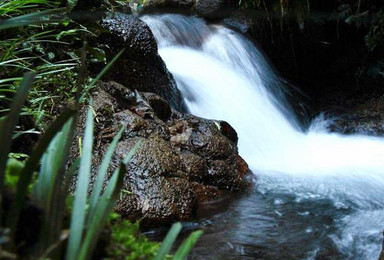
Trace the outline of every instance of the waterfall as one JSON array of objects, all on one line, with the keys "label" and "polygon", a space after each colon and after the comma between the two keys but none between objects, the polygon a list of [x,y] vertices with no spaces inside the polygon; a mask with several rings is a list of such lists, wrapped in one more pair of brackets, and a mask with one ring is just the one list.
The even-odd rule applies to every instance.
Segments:
[{"label": "waterfall", "polygon": [[[345,217],[353,218],[353,225],[347,219],[339,219],[343,233],[333,240],[342,251],[355,245],[349,240],[353,234],[357,236],[362,235],[366,223],[373,217],[377,226],[373,228],[375,241],[367,242],[370,238],[361,238],[363,247],[356,255],[364,259],[373,259],[378,257],[380,249],[381,230],[384,226],[384,139],[361,135],[348,136],[327,132],[322,126],[325,122],[320,118],[314,121],[306,132],[301,129],[294,113],[286,100],[284,81],[273,70],[256,46],[244,36],[221,25],[208,25],[201,19],[176,15],[159,15],[140,18],[149,25],[158,43],[160,54],[169,70],[173,75],[182,94],[188,109],[192,114],[206,118],[224,120],[230,123],[239,135],[239,153],[247,162],[254,173],[258,176],[257,187],[259,192],[264,193],[268,192],[294,194],[297,201],[314,198],[326,198],[331,200],[337,208],[353,209],[353,214]],[[368,250],[368,244],[373,247],[374,251]]]}]

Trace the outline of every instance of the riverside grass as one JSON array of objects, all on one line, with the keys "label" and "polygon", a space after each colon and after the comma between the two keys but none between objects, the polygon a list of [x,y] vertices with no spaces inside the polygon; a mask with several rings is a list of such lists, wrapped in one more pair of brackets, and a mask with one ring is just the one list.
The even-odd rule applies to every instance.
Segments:
[{"label": "riverside grass", "polygon": [[[93,115],[90,101],[86,119],[82,150],[82,155],[74,161],[69,169],[65,169],[69,156],[69,151],[74,139],[74,133],[80,106],[86,99],[88,91],[92,89],[105,72],[111,67],[124,50],[122,50],[105,68],[97,77],[88,84],[78,84],[75,109],[67,109],[49,125],[32,153],[21,167],[13,202],[7,216],[4,216],[6,212],[0,211],[0,221],[5,218],[5,223],[0,223],[0,257],[5,256],[17,257],[17,247],[15,239],[21,213],[28,195],[28,190],[36,170],[40,168],[36,183],[31,196],[32,202],[44,210],[43,216],[44,220],[40,231],[41,235],[36,237],[37,243],[28,251],[31,257],[49,259],[91,259],[98,237],[119,194],[122,183],[125,166],[122,162],[110,179],[103,193],[102,190],[108,166],[117,143],[125,128],[121,129],[112,142],[99,169],[95,185],[90,199],[88,199],[90,168],[92,157],[93,131]],[[60,66],[65,67],[68,63],[63,62],[57,66],[45,65],[54,69],[38,74],[28,61],[36,57],[15,58],[13,51],[17,51],[14,44],[5,49],[7,57],[3,55],[0,65],[30,71],[23,77],[17,77],[1,79],[1,92],[14,94],[13,98],[3,96],[7,101],[12,103],[10,109],[4,110],[7,114],[0,119],[0,139],[2,146],[0,153],[0,210],[2,210],[5,188],[5,173],[7,169],[12,141],[19,116],[23,113],[23,107],[34,82],[43,76],[50,75],[61,71]],[[64,14],[67,9],[46,10],[32,13],[24,14],[27,9],[42,3],[47,4],[51,1],[13,1],[9,0],[0,5],[0,14],[7,16],[14,14],[19,15],[0,22],[0,30],[50,23],[65,22],[66,20],[55,18],[45,18],[50,15]],[[168,255],[173,243],[181,228],[181,224],[177,223],[172,227],[154,259],[185,259],[202,232],[197,230],[191,234],[176,252],[175,256]],[[78,171],[79,182],[75,192],[69,234],[65,229],[63,222],[65,210],[65,202],[68,195],[68,187],[73,175]],[[69,239],[65,256],[60,253],[66,239]],[[136,146],[123,161],[127,163],[134,153],[138,146]],[[20,87],[7,89],[10,82],[14,85],[21,81]],[[0,45],[7,44],[7,40],[2,40]],[[72,67],[79,63],[70,63]]]}]

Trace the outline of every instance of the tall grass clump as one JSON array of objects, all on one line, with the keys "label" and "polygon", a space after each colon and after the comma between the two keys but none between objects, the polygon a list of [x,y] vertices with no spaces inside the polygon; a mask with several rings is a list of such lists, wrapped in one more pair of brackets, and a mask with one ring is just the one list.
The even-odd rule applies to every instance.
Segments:
[{"label": "tall grass clump", "polygon": [[[86,46],[73,51],[65,37],[81,41],[80,34],[92,35],[87,29],[79,25],[71,26],[71,22],[66,15],[77,1],[70,1],[66,8],[59,8],[60,3],[47,0],[4,0],[0,5],[0,58],[0,152],[0,257],[32,259],[92,259],[97,242],[112,210],[121,188],[125,171],[124,163],[128,162],[135,152],[139,144],[134,147],[107,181],[109,165],[116,146],[125,129],[124,125],[113,139],[96,174],[94,184],[90,187],[94,123],[92,102],[87,93],[92,90],[97,82],[119,57],[123,50],[91,81],[84,72],[86,52]],[[181,229],[181,223],[173,226],[161,246],[147,255],[140,254],[145,259],[185,259],[200,235],[201,231],[194,232],[176,251],[174,256],[169,255],[174,241]],[[12,152],[12,145],[15,139],[23,134],[18,128],[20,118],[27,115],[32,116],[37,124],[44,126],[38,141],[29,154],[16,156]],[[69,77],[71,81],[62,90],[73,102],[72,108],[65,109],[53,120],[48,124],[44,125],[46,104],[55,105],[55,96],[62,98],[63,93],[58,93],[57,86]],[[27,207],[37,208],[41,214],[35,217],[40,219],[32,244],[26,245],[21,237],[25,227],[20,222]],[[70,152],[74,144],[74,139],[80,111],[87,105],[85,122],[80,156],[70,161]],[[70,184],[75,179],[77,180],[73,195],[68,192]],[[67,202],[70,197],[73,201],[68,209]],[[64,52],[60,51],[62,46],[67,46]],[[47,86],[55,87],[52,92]],[[76,73],[79,68],[82,73]],[[129,250],[131,255],[135,253]]]}]

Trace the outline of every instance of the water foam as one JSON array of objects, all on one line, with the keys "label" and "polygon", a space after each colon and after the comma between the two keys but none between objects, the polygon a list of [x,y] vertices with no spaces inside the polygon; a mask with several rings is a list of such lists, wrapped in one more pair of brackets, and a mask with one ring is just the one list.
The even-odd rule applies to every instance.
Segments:
[{"label": "water foam", "polygon": [[[335,204],[362,210],[384,210],[384,139],[380,138],[360,135],[347,136],[339,134],[326,132],[322,126],[327,122],[318,118],[307,131],[302,131],[285,97],[285,90],[281,87],[283,82],[271,68],[259,50],[246,37],[222,26],[209,26],[199,19],[175,15],[164,15],[160,16],[147,16],[142,18],[151,27],[159,44],[159,53],[176,80],[190,112],[195,115],[207,118],[225,120],[235,128],[239,137],[239,151],[255,173],[259,176],[258,187],[261,192],[270,190],[295,194],[300,199],[319,196],[332,199]],[[348,234],[361,232],[363,222],[348,229]],[[377,237],[384,223],[378,224],[375,230]]]}]

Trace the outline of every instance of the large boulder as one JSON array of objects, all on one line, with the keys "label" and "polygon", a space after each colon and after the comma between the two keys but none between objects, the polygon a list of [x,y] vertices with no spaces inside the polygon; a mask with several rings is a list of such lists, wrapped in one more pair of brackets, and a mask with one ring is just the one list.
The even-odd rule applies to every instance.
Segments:
[{"label": "large boulder", "polygon": [[[109,61],[125,48],[124,52],[116,62],[111,70],[105,75],[105,79],[111,79],[124,85],[129,88],[144,92],[152,92],[157,94],[166,99],[173,108],[183,112],[184,108],[181,95],[172,76],[168,71],[163,61],[159,55],[156,41],[149,27],[139,19],[132,15],[128,15],[119,13],[115,13],[112,17],[103,18],[100,23],[102,27],[98,29],[98,44],[102,46]],[[98,71],[102,68],[94,66],[93,69]]]},{"label": "large boulder", "polygon": [[193,218],[199,202],[216,199],[226,193],[244,190],[249,184],[245,177],[249,171],[247,165],[237,153],[237,136],[235,131],[227,122],[208,120],[189,115],[182,114],[171,108],[163,98],[155,94],[132,91],[117,83],[109,82],[100,84],[99,88],[93,93],[96,120],[94,156],[94,164],[99,163],[110,142],[122,124],[127,126],[122,138],[118,144],[112,160],[111,172],[118,166],[120,161],[140,142],[139,147],[132,158],[126,165],[126,172],[122,192],[115,209],[125,217],[132,220],[139,219],[143,225],[157,225],[164,224],[177,220],[185,220]]}]

